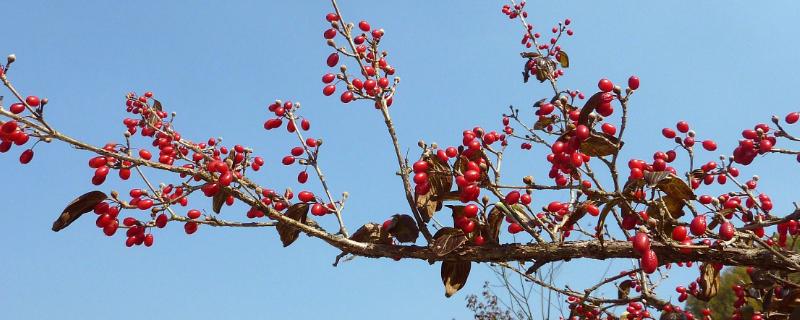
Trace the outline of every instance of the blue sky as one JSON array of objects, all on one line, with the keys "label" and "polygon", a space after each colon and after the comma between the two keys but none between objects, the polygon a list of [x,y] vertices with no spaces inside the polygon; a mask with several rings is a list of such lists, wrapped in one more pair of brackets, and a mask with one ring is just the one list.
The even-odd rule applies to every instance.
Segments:
[{"label": "blue sky", "polygon": [[[135,1],[26,1],[4,5],[4,29],[0,54],[16,53],[18,58],[10,76],[22,93],[49,97],[48,117],[63,132],[96,144],[121,139],[124,93],[152,90],[168,109],[175,110],[184,136],[199,140],[222,135],[227,143],[247,143],[269,161],[256,179],[268,185],[298,187],[293,181],[297,171],[284,169],[278,161],[294,144],[288,135],[262,130],[268,102],[277,99],[301,101],[313,127],[310,134],[326,140],[321,162],[335,193],[350,192],[345,218],[350,229],[407,210],[394,166],[394,156],[379,114],[367,103],[340,104],[337,99],[322,96],[320,76],[329,70],[323,61],[330,52],[323,39],[324,15],[331,10],[327,1]],[[125,248],[123,237],[105,238],[89,216],[59,234],[50,231],[51,222],[69,200],[89,189],[93,171],[86,166],[89,155],[57,144],[38,146],[35,160],[24,168],[15,163],[20,149],[1,156],[4,223],[0,227],[0,319],[192,318],[197,319],[237,318],[348,319],[375,317],[386,319],[464,319],[470,316],[464,307],[466,293],[479,293],[483,281],[493,279],[485,266],[474,267],[468,286],[451,299],[444,299],[438,268],[424,262],[358,259],[336,268],[330,266],[337,251],[304,236],[288,249],[282,248],[274,230],[203,229],[188,238],[177,225],[158,232],[153,248]],[[800,2],[691,1],[659,2],[587,1],[529,2],[530,21],[546,32],[556,20],[571,17],[576,35],[562,44],[573,64],[560,86],[591,91],[602,76],[621,83],[635,73],[643,82],[633,101],[625,155],[649,158],[653,151],[671,147],[659,130],[682,119],[690,122],[701,138],[717,139],[721,149],[730,153],[742,129],[798,109],[795,96],[800,65],[797,59]],[[488,1],[340,1],[346,20],[365,20],[387,31],[382,44],[402,81],[392,110],[402,145],[414,155],[418,138],[448,146],[459,142],[461,130],[478,125],[499,129],[500,114],[511,104],[524,107],[548,94],[548,87],[521,83],[520,26],[500,13],[502,2]],[[778,211],[798,199],[790,183],[799,176],[794,160],[769,157],[742,171],[744,175],[760,174],[762,191],[772,195]],[[527,174],[545,180],[544,152],[535,148],[533,152],[511,151],[506,181],[514,181]],[[581,261],[562,269],[559,280],[580,287],[593,280],[586,272],[605,268],[607,262]],[[696,271],[677,271],[669,281],[691,281]],[[244,211],[225,210],[224,218],[244,218]],[[534,201],[545,204],[553,195],[534,194]],[[123,185],[112,179],[105,187],[121,190]],[[704,154],[706,162],[717,155]]]}]

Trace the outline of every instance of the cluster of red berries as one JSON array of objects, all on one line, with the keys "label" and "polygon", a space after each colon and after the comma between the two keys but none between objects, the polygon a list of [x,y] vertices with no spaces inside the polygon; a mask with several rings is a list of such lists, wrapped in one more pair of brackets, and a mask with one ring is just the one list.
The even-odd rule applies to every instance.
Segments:
[{"label": "cluster of red berries", "polygon": [[[756,125],[751,129],[744,130],[741,132],[743,139],[739,140],[739,145],[733,150],[733,160],[737,163],[744,165],[750,165],[757,155],[764,154],[772,150],[777,142],[776,136],[770,133],[770,127],[766,124],[761,123]],[[793,117],[787,117],[787,120],[793,120]]]},{"label": "cluster of red berries", "polygon": [[[26,127],[14,120],[6,122],[0,121],[0,153],[8,152],[14,145],[19,146],[25,145],[30,139],[30,135],[26,131]],[[47,99],[41,99],[36,96],[29,96],[25,99],[25,103],[13,103],[8,109],[14,114],[22,114],[26,109],[26,105],[32,108],[37,107],[41,108],[47,103]],[[25,164],[29,163],[33,159],[34,153],[32,148],[23,151],[20,155],[19,159],[20,163]]]},{"label": "cluster of red berries", "polygon": [[[325,85],[322,91],[325,96],[329,96],[335,93],[338,80],[343,80],[348,88],[340,95],[340,102],[347,103],[362,98],[372,99],[376,100],[375,107],[380,108],[380,99],[386,98],[387,107],[391,105],[393,100],[388,93],[390,82],[389,77],[395,74],[395,70],[386,60],[387,52],[378,52],[378,45],[384,34],[384,30],[372,28],[368,22],[362,21],[358,23],[358,28],[363,33],[356,35],[344,31],[340,17],[331,12],[325,17],[332,27],[323,31],[323,36],[328,42],[330,46],[336,48],[335,39],[338,35],[353,37],[347,40],[352,42],[356,49],[353,53],[361,66],[361,75],[363,79],[357,76],[353,77],[346,74],[346,68],[342,65],[340,74],[328,73],[322,76],[322,81]],[[330,54],[326,60],[327,67],[334,67],[338,65],[340,60],[339,51]]]}]

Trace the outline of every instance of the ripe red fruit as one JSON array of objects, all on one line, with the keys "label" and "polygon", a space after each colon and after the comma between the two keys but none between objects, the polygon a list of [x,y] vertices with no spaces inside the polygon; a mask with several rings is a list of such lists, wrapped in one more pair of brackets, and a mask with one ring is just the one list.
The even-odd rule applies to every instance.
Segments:
[{"label": "ripe red fruit", "polygon": [[298,195],[298,199],[303,202],[311,202],[315,201],[315,197],[313,193],[308,191],[301,191]]},{"label": "ripe red fruit", "polygon": [[598,83],[598,88],[603,92],[608,92],[612,91],[614,85],[613,84],[610,80],[603,78]]},{"label": "ripe red fruit", "polygon": [[707,224],[706,223],[706,217],[704,216],[697,216],[691,221],[690,226],[690,230],[693,235],[697,236],[701,236],[705,233]]},{"label": "ripe red fruit", "polygon": [[22,113],[25,109],[25,105],[21,103],[15,103],[11,105],[9,109],[12,113],[17,114],[18,114]]},{"label": "ripe red fruit", "polygon": [[732,223],[728,221],[726,221],[720,225],[719,234],[720,238],[727,241],[732,239],[735,233],[735,229]]},{"label": "ripe red fruit", "polygon": [[299,173],[297,179],[299,183],[306,183],[308,179],[308,175],[306,171],[303,171]]},{"label": "ripe red fruit", "polygon": [[576,137],[581,141],[586,139],[590,136],[590,132],[589,128],[585,125],[581,124],[576,127],[575,132]]},{"label": "ripe red fruit", "polygon": [[326,20],[329,22],[331,22],[339,20],[339,16],[334,13],[328,13],[326,16]]},{"label": "ripe red fruit", "polygon": [[596,205],[590,204],[591,205],[586,205],[586,207],[585,208],[588,213],[593,216],[597,216],[600,214],[600,210],[599,209]]},{"label": "ripe red fruit", "polygon": [[370,30],[370,26],[368,22],[364,21],[360,21],[358,25],[360,30],[366,32]]},{"label": "ripe red fruit", "polygon": [[688,132],[690,128],[688,122],[684,121],[679,121],[676,125],[677,130],[682,133],[686,133]]},{"label": "ripe red fruit", "polygon": [[190,235],[196,232],[198,228],[198,224],[196,222],[190,221],[188,222],[186,222],[184,226],[185,233]]},{"label": "ripe red fruit", "polygon": [[479,235],[474,238],[474,244],[477,246],[482,246],[484,243],[485,245],[485,239],[483,236]]},{"label": "ripe red fruit", "polygon": [[520,232],[524,230],[521,225],[520,225],[516,223],[510,223],[508,227],[508,232],[512,234],[515,234]]},{"label": "ripe red fruit", "polygon": [[643,255],[650,250],[650,240],[647,234],[643,232],[637,232],[632,241],[633,249],[638,253]]},{"label": "ripe red fruit", "polygon": [[702,143],[703,148],[709,151],[715,151],[717,148],[717,144],[712,140],[704,140]]},{"label": "ripe red fruit", "polygon": [[11,134],[17,130],[18,126],[17,122],[12,120],[4,123],[0,126],[0,130],[3,133],[7,134]]},{"label": "ripe red fruit", "polygon": [[282,160],[282,164],[286,165],[290,165],[294,163],[295,162],[295,158],[291,156],[285,156]]},{"label": "ripe red fruit", "polygon": [[337,65],[339,61],[339,57],[338,53],[334,52],[329,55],[326,61],[326,62],[329,67],[333,67]]},{"label": "ripe red fruit", "polygon": [[616,127],[612,124],[608,123],[604,123],[601,127],[602,131],[605,133],[609,135],[615,135],[616,131]]},{"label": "ripe red fruit", "polygon": [[637,90],[639,87],[640,83],[640,79],[636,76],[631,76],[628,80],[628,87],[633,90]]},{"label": "ripe red fruit", "polygon": [[41,101],[40,101],[39,97],[35,96],[28,96],[25,101],[26,101],[27,104],[32,107],[36,107],[40,105]]},{"label": "ripe red fruit", "polygon": [[469,204],[464,208],[463,212],[465,217],[470,218],[474,218],[478,215],[479,210],[478,206],[474,204]]},{"label": "ripe red fruit", "polygon": [[155,223],[156,227],[160,228],[164,228],[167,224],[168,222],[168,218],[166,214],[162,213],[156,219]]},{"label": "ripe red fruit", "polygon": [[21,164],[28,164],[32,159],[34,155],[34,153],[32,149],[28,149],[24,151],[21,153],[19,160]]},{"label": "ripe red fruit", "polygon": [[662,130],[662,134],[665,138],[672,139],[676,137],[676,135],[675,131],[669,128],[663,128]]},{"label": "ripe red fruit", "polygon": [[520,202],[524,205],[528,205],[531,203],[532,199],[530,195],[526,193],[527,194],[522,194],[521,199],[520,197]]},{"label": "ripe red fruit", "polygon": [[143,149],[142,148],[139,152],[139,156],[143,159],[146,160],[150,160],[152,157],[152,155],[150,151]]},{"label": "ripe red fruit", "polygon": [[428,177],[427,173],[423,172],[419,172],[414,175],[413,180],[416,184],[424,184],[428,182]]},{"label": "ripe red fruit", "polygon": [[681,242],[686,239],[687,239],[687,230],[685,226],[677,226],[673,229],[672,234],[672,239],[676,241]]},{"label": "ripe red fruit", "polygon": [[800,112],[792,112],[788,114],[787,114],[785,118],[785,121],[789,124],[793,124],[800,120]]},{"label": "ripe red fruit", "polygon": [[143,242],[146,247],[151,247],[153,244],[154,240],[154,236],[151,234],[147,234],[144,239],[144,242]]},{"label": "ripe red fruit", "polygon": [[189,210],[187,214],[187,217],[191,219],[198,219],[201,215],[202,214],[201,211],[194,209],[190,210]]},{"label": "ripe red fruit", "polygon": [[352,101],[354,97],[354,96],[353,92],[349,91],[344,91],[340,97],[341,102],[346,103],[348,103]]},{"label": "ripe red fruit", "polygon": [[139,201],[138,201],[136,205],[140,210],[146,210],[150,209],[153,205],[154,204],[153,200],[149,199],[143,199]]},{"label": "ripe red fruit", "polygon": [[474,221],[470,220],[467,221],[467,222],[463,224],[461,228],[464,233],[470,233],[474,231],[476,226],[476,224]]},{"label": "ripe red fruit", "polygon": [[325,39],[332,39],[336,36],[337,32],[336,29],[331,28],[324,31],[323,35]]},{"label": "ripe red fruit", "polygon": [[644,272],[648,274],[655,272],[659,265],[657,256],[653,250],[649,250],[644,253],[640,261],[641,267]]},{"label": "ripe red fruit", "polygon": [[332,85],[328,85],[323,88],[323,95],[328,96],[332,95],[335,91],[336,90],[336,86],[331,84]]},{"label": "ripe red fruit", "polygon": [[520,192],[515,190],[508,193],[505,198],[505,203],[510,205],[518,203],[520,198]]}]

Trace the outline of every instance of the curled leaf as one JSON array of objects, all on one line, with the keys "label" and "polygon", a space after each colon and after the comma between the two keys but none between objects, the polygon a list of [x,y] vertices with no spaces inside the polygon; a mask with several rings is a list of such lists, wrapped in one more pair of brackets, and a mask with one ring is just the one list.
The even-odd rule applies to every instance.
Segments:
[{"label": "curled leaf", "polygon": [[393,216],[391,225],[387,230],[388,233],[396,238],[400,242],[415,242],[419,235],[419,230],[415,220],[410,216],[405,214],[401,215],[397,214]]},{"label": "curled leaf", "polygon": [[[285,223],[279,221],[276,227],[284,247],[291,245],[299,236],[300,230]],[[306,223],[309,207],[309,203],[296,203],[288,208],[283,215],[288,218],[292,219],[304,224]]]},{"label": "curled leaf", "polygon": [[453,176],[452,171],[448,163],[443,161],[435,156],[426,156],[425,161],[429,163],[428,178],[430,189],[425,195],[415,195],[415,202],[424,222],[429,222],[435,213],[442,209],[442,203],[444,199],[450,191],[453,181]]},{"label": "curled leaf", "polygon": [[228,197],[228,192],[224,190],[220,190],[213,196],[212,201],[212,209],[215,213],[219,214],[221,211],[222,206],[224,205]]},{"label": "curled leaf", "polygon": [[720,275],[719,277],[720,270],[715,267],[714,264],[706,263],[701,265],[701,273],[699,281],[700,291],[695,296],[698,300],[708,301],[717,294],[720,284]]},{"label": "curled leaf", "polygon": [[624,143],[612,135],[601,132],[592,132],[590,136],[580,144],[580,150],[585,154],[592,157],[599,157],[611,155],[621,149]]},{"label": "curled leaf", "polygon": [[670,173],[668,176],[660,180],[657,184],[657,188],[661,190],[671,197],[682,200],[692,200],[696,198],[696,197],[690,186],[684,181],[675,175]]},{"label": "curled leaf", "polygon": [[495,207],[489,213],[487,217],[487,223],[482,226],[482,234],[487,243],[494,244],[499,244],[499,238],[500,228],[504,217],[503,213],[499,209]]},{"label": "curled leaf", "polygon": [[601,104],[602,100],[603,92],[598,92],[591,96],[587,101],[581,111],[579,115],[578,124],[588,125],[591,113]]},{"label": "curled leaf", "polygon": [[368,243],[385,244],[391,244],[391,235],[387,231],[383,230],[381,225],[376,223],[367,223],[361,227],[354,233],[351,235],[350,239],[355,241]]},{"label": "curled leaf", "polygon": [[617,286],[618,290],[618,299],[627,299],[628,297],[629,292],[633,284],[632,280],[628,279],[628,280],[623,281]]},{"label": "curled leaf", "polygon": [[434,236],[434,240],[431,244],[432,251],[438,256],[443,256],[453,251],[462,245],[468,240],[465,234],[459,229],[449,227],[445,227],[438,230]]},{"label": "curled leaf", "polygon": [[556,56],[562,68],[568,68],[569,66],[569,58],[565,51],[559,51]]},{"label": "curled leaf", "polygon": [[58,218],[54,222],[52,228],[53,231],[57,232],[67,227],[83,214],[93,210],[96,205],[107,199],[107,195],[100,191],[91,191],[80,196],[69,203]]},{"label": "curled leaf", "polygon": [[442,281],[445,287],[445,296],[449,298],[462,288],[465,284],[469,275],[471,268],[471,261],[442,261],[441,274]]}]

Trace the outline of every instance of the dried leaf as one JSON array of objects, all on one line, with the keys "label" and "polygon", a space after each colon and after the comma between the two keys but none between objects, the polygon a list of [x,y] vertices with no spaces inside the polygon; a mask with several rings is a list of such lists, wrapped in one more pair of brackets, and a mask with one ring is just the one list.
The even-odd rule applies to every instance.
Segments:
[{"label": "dried leaf", "polygon": [[415,203],[424,221],[428,223],[435,213],[442,209],[442,203],[444,199],[449,193],[453,183],[453,176],[452,171],[448,163],[443,161],[435,156],[429,156],[424,159],[429,163],[428,177],[430,185],[430,191],[424,195],[415,195]]},{"label": "dried leaf", "polygon": [[778,307],[778,310],[784,312],[789,313],[793,313],[800,305],[800,289],[786,289],[790,291],[782,298]]},{"label": "dried leaf", "polygon": [[465,284],[468,278],[471,268],[471,261],[442,261],[441,274],[442,281],[445,287],[445,296],[449,298],[462,288]]},{"label": "dried leaf", "polygon": [[599,157],[611,155],[621,149],[624,143],[620,141],[614,136],[601,132],[592,132],[590,136],[580,144],[580,149],[583,153],[593,157]]},{"label": "dried leaf", "polygon": [[629,280],[622,281],[617,287],[618,289],[618,299],[627,299],[628,295],[633,283],[633,281],[629,279]]},{"label": "dried leaf", "polygon": [[694,200],[696,197],[690,186],[684,181],[675,175],[670,173],[669,176],[663,179],[657,184],[657,188],[661,190],[671,197],[682,200]]},{"label": "dried leaf", "polygon": [[489,213],[487,217],[487,223],[482,226],[483,230],[482,234],[487,243],[495,244],[499,244],[499,238],[500,228],[503,221],[504,215],[499,209],[495,207]]},{"label": "dried leaf", "polygon": [[212,201],[212,209],[215,213],[219,214],[228,197],[228,192],[224,190],[220,190],[213,196]]},{"label": "dried leaf", "polygon": [[468,240],[465,234],[459,229],[449,227],[445,227],[438,230],[434,236],[434,240],[431,244],[431,250],[438,256],[443,256],[453,251],[462,245]]},{"label": "dried leaf", "polygon": [[565,51],[559,51],[556,56],[562,68],[568,68],[569,66],[569,58]]},{"label": "dried leaf", "polygon": [[67,227],[83,214],[93,210],[96,205],[107,199],[107,195],[100,191],[91,191],[80,196],[69,203],[58,218],[54,222],[52,226],[53,231],[57,232]]},{"label": "dried leaf", "polygon": [[685,320],[687,319],[684,313],[682,312],[678,312],[674,311],[672,312],[663,312],[659,318],[659,320]]},{"label": "dried leaf", "polygon": [[554,114],[553,116],[547,117],[540,117],[537,121],[533,126],[534,130],[543,130],[549,126],[556,122],[557,118]]},{"label": "dried leaf", "polygon": [[603,92],[598,92],[591,96],[587,101],[581,111],[579,115],[578,124],[589,125],[589,121],[591,113],[601,104],[602,100]]},{"label": "dried leaf", "polygon": [[[276,227],[284,247],[291,245],[299,236],[300,230],[285,223],[279,221]],[[309,208],[309,204],[305,203],[296,203],[288,208],[283,215],[288,218],[298,221],[305,225]]]},{"label": "dried leaf", "polygon": [[523,52],[519,54],[524,58],[535,58],[540,56],[540,54],[536,52]]},{"label": "dried leaf", "polygon": [[163,109],[162,105],[159,100],[153,99],[153,108],[159,111],[163,111]]},{"label": "dried leaf", "polygon": [[391,235],[387,231],[383,230],[381,224],[373,223],[367,223],[358,229],[356,232],[351,235],[350,239],[355,241],[368,243],[385,244],[391,244]]},{"label": "dried leaf", "polygon": [[410,216],[405,214],[401,215],[397,214],[392,217],[392,222],[390,226],[387,230],[388,233],[396,238],[400,242],[415,242],[419,235],[419,230],[415,220]]},{"label": "dried leaf", "polygon": [[713,264],[707,263],[703,263],[701,266],[701,275],[699,281],[700,290],[695,297],[700,300],[708,301],[717,294],[720,284],[719,270]]},{"label": "dried leaf", "polygon": [[649,187],[655,187],[663,180],[668,178],[670,174],[668,171],[645,171],[644,174],[644,180]]},{"label": "dried leaf", "polygon": [[[657,218],[655,219],[660,220],[665,220],[672,221],[676,220],[684,215],[683,208],[685,204],[682,200],[676,199],[670,196],[666,196],[653,200],[658,205],[648,206],[647,211],[649,217]],[[668,215],[664,215],[665,209]]]}]

